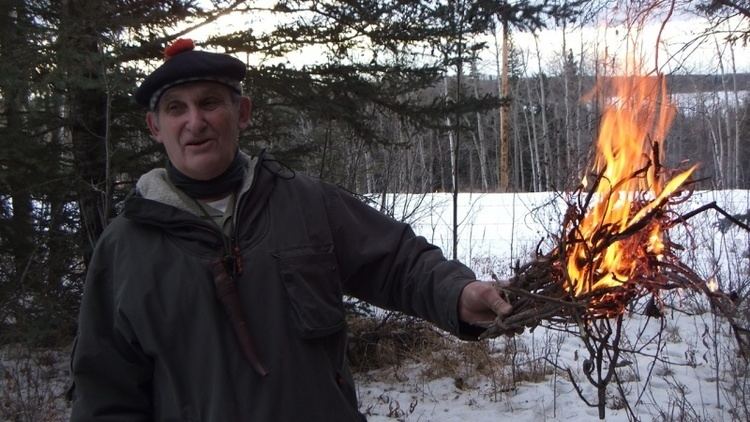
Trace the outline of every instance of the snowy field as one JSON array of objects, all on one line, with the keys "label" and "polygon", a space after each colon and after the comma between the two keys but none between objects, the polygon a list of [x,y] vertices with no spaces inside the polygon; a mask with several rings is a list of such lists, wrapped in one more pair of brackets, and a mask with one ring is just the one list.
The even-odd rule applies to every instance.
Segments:
[{"label": "snowy field", "polygon": [[[456,350],[458,367],[453,375],[437,378],[427,376],[431,363],[415,362],[358,375],[358,386],[362,409],[371,421],[559,421],[598,420],[598,409],[585,404],[568,378],[571,373],[588,401],[597,403],[596,389],[584,378],[583,367],[587,352],[580,338],[570,333],[539,327],[512,339],[503,338],[486,341],[484,356],[461,357],[461,348]],[[737,353],[735,340],[727,324],[709,312],[707,302],[698,296],[678,294],[671,299],[664,319],[655,319],[632,313],[625,318],[623,348],[630,350],[619,359],[622,365],[617,371],[621,387],[612,382],[607,390],[606,420],[721,421],[746,421],[750,388],[747,367]],[[563,202],[551,194],[461,194],[458,214],[460,219],[459,258],[472,265],[477,274],[485,277],[491,272],[507,277],[509,264],[517,259],[523,262],[548,234],[557,234]],[[671,239],[686,247],[682,259],[703,276],[716,280],[724,291],[738,290],[748,295],[748,233],[732,227],[723,232],[719,213],[708,211],[690,219],[688,228],[670,232]],[[425,197],[393,198],[395,217],[407,216],[416,231],[441,246],[450,254],[452,207],[450,194],[436,194]],[[717,191],[697,193],[678,210],[684,213],[714,201],[725,210],[734,214],[746,213],[750,207],[750,191]],[[488,375],[481,375],[472,368],[494,362],[506,362]],[[506,360],[510,350],[515,351],[510,366]],[[534,381],[525,381],[522,374],[535,375]]]}]

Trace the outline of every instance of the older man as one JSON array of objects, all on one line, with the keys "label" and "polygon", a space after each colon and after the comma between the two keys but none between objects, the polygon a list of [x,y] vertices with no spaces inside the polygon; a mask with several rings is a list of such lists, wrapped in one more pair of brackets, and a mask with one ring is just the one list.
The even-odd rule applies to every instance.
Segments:
[{"label": "older man", "polygon": [[149,108],[145,119],[153,138],[163,145],[169,159],[168,168],[151,170],[140,178],[121,215],[109,225],[99,241],[89,268],[79,319],[79,331],[72,359],[74,385],[72,421],[353,421],[365,419],[358,411],[355,390],[345,357],[346,329],[342,297],[343,293],[429,320],[442,328],[462,337],[475,336],[481,326],[511,310],[489,284],[475,281],[475,274],[460,263],[446,260],[440,250],[412,232],[408,226],[389,219],[334,186],[287,170],[265,153],[253,158],[238,150],[238,134],[249,124],[251,101],[241,93],[245,64],[230,56],[194,50],[192,42],[181,39],[167,50],[168,61],[147,77],[134,95],[138,102]]}]

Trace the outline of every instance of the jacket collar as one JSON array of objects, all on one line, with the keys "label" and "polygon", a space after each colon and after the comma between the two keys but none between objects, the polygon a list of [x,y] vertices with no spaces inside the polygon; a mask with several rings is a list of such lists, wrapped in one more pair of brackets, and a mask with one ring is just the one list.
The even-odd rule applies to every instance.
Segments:
[{"label": "jacket collar", "polygon": [[[203,213],[191,198],[169,183],[164,169],[154,169],[142,176],[137,183],[134,195],[126,200],[122,214],[126,218],[146,224],[154,225],[179,231],[178,226],[210,225],[199,218]],[[235,217],[242,215],[243,222],[251,223],[261,212],[275,186],[276,180],[294,178],[294,173],[279,163],[263,150],[256,159],[247,156],[248,170],[235,202]]]},{"label": "jacket collar", "polygon": [[[167,170],[164,168],[155,168],[141,176],[136,185],[136,194],[143,198],[154,201],[177,208],[195,215],[201,215],[201,211],[195,201],[179,189],[172,184],[167,175]],[[246,160],[247,164],[244,179],[238,195],[239,197],[248,191],[252,185],[256,170],[255,168],[260,160],[253,158],[241,151],[239,152]]]}]

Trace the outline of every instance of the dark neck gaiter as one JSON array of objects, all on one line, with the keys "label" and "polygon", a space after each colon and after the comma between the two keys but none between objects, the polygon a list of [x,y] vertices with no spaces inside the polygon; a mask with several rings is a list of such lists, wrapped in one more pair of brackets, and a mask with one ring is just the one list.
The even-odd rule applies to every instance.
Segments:
[{"label": "dark neck gaiter", "polygon": [[244,179],[246,163],[245,158],[237,152],[234,159],[224,173],[210,180],[197,180],[189,177],[180,172],[171,162],[168,162],[167,169],[169,180],[178,188],[183,191],[189,196],[196,199],[210,198],[219,197],[234,191],[239,187]]}]

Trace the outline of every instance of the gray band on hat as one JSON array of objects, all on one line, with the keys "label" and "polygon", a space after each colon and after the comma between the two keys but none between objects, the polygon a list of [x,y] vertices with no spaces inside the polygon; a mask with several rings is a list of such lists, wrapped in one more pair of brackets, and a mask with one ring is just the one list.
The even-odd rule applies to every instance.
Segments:
[{"label": "gray band on hat", "polygon": [[178,85],[190,82],[196,82],[201,81],[216,82],[225,85],[239,94],[242,95],[242,87],[241,82],[225,78],[206,76],[202,76],[198,77],[184,78],[172,82],[161,87],[153,93],[149,101],[149,109],[153,111],[156,107],[160,98],[166,90],[175,86]]}]

